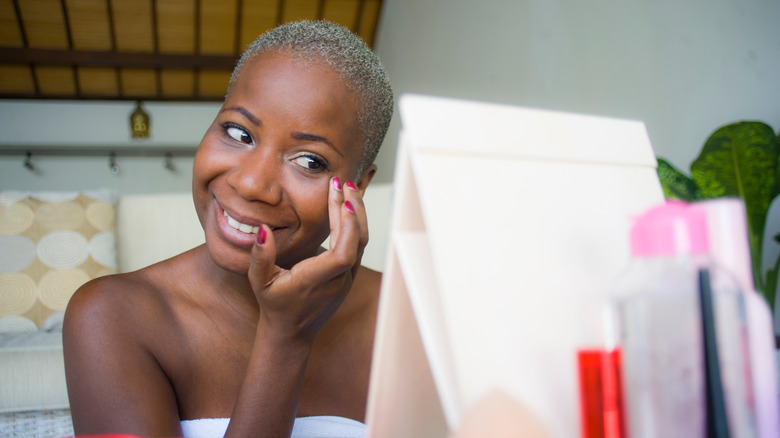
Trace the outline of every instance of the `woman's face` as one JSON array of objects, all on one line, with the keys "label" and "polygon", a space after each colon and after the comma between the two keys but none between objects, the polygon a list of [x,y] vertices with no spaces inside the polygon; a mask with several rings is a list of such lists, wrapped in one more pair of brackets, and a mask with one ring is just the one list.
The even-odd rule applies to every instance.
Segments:
[{"label": "woman's face", "polygon": [[[357,123],[357,105],[353,96],[336,72],[324,65],[311,63],[275,52],[267,52],[257,56],[245,64],[217,116],[202,140],[194,161],[193,194],[196,210],[205,232],[208,250],[218,265],[232,272],[245,273],[249,266],[251,248],[255,241],[257,228],[261,223],[270,226],[276,241],[278,266],[289,268],[301,259],[312,256],[329,233],[327,198],[330,178],[337,176],[342,182],[355,176],[362,154],[361,138]],[[373,175],[373,167],[355,182],[363,190]]]}]

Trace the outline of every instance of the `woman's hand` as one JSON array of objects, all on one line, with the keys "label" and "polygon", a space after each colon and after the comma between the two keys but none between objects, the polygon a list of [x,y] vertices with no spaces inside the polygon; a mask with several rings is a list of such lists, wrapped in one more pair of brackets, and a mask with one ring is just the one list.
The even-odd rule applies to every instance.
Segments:
[{"label": "woman's hand", "polygon": [[314,257],[301,261],[288,271],[275,265],[276,249],[273,233],[263,224],[258,234],[257,242],[253,247],[248,276],[260,306],[259,328],[262,324],[265,335],[280,336],[284,342],[299,341],[311,344],[322,328],[330,319],[348,294],[360,264],[364,248],[368,241],[367,218],[361,193],[351,181],[347,181],[342,189],[338,178],[333,178],[330,183],[328,205],[330,225],[330,249]]},{"label": "woman's hand", "polygon": [[335,177],[330,184],[328,202],[331,237],[329,250],[297,263],[289,271],[276,266],[276,247],[273,234],[267,226],[262,224],[257,243],[253,247],[248,277],[260,308],[260,313],[253,350],[227,432],[226,437],[249,436],[262,429],[264,436],[289,437],[296,414],[308,361],[316,337],[331,318],[349,293],[358,270],[363,250],[368,240],[367,219],[360,192],[353,183],[347,182],[342,189]]}]

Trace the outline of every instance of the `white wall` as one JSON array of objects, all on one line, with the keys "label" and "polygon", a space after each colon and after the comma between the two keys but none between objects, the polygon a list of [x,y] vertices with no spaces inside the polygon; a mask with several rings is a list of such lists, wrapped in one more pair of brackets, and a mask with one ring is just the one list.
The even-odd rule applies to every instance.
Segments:
[{"label": "white wall", "polygon": [[[385,0],[376,49],[388,69],[396,94],[415,92],[633,119],[645,121],[656,153],[686,171],[705,140],[718,126],[742,119],[757,119],[767,122],[776,130],[780,129],[780,3],[776,0],[661,0],[649,1],[627,0]],[[398,126],[397,116],[381,155],[380,172],[392,167]]]},{"label": "white wall", "polygon": [[[589,0],[385,0],[376,47],[388,70],[396,95],[407,92],[422,93],[640,120],[645,123],[656,154],[666,158],[686,173],[707,137],[719,126],[740,120],[761,120],[780,131],[780,2],[776,0]],[[391,180],[399,125],[396,115],[378,160],[378,180]],[[776,201],[767,223],[767,237],[780,232],[780,202]],[[766,266],[777,257],[780,247],[766,238],[764,262]]]},{"label": "white wall", "polygon": [[135,107],[135,102],[42,101],[0,100],[0,148],[10,146],[106,146],[106,155],[97,157],[32,157],[37,171],[31,172],[23,166],[23,157],[0,156],[0,189],[45,190],[65,189],[72,190],[102,187],[114,188],[119,193],[177,192],[190,191],[192,172],[192,157],[175,157],[173,161],[176,171],[165,170],[163,158],[141,157],[116,157],[121,173],[114,175],[109,171],[108,158],[110,147],[139,145],[160,147],[171,146],[197,146],[203,134],[214,119],[220,104],[208,103],[183,103],[149,102],[143,105],[150,117],[151,138],[141,141],[131,141],[129,116]]}]

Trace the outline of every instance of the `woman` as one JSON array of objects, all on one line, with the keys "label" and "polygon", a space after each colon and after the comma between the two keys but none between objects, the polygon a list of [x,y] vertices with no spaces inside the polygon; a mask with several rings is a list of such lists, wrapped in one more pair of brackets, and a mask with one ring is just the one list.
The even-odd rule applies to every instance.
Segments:
[{"label": "woman", "polygon": [[[123,433],[148,436],[194,436],[212,429],[217,436],[326,436],[330,428],[336,436],[359,436],[362,432],[381,274],[359,265],[368,236],[362,196],[377,168],[372,164],[392,115],[392,92],[380,61],[361,40],[342,27],[324,22],[300,22],[279,27],[260,37],[243,55],[232,76],[224,103],[200,144],[194,161],[193,198],[206,238],[206,244],[140,271],[95,279],[76,292],[68,306],[63,334],[69,396],[76,434]],[[330,233],[330,250],[324,251],[319,246]],[[306,429],[323,434],[305,435]]]}]

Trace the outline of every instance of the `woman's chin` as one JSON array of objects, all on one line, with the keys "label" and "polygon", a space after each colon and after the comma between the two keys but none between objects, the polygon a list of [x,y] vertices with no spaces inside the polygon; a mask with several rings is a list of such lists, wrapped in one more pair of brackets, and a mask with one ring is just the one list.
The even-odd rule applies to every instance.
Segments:
[{"label": "woman's chin", "polygon": [[251,254],[250,250],[240,248],[226,245],[222,242],[213,243],[207,236],[206,243],[206,247],[210,257],[216,266],[227,272],[243,275],[247,275],[251,258]]}]

